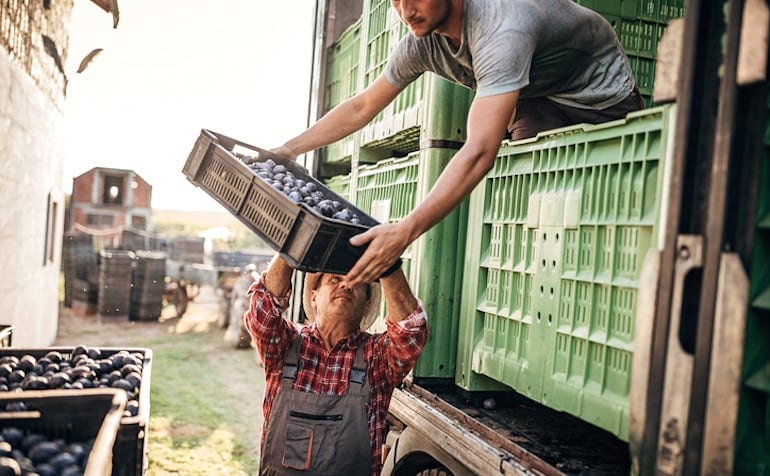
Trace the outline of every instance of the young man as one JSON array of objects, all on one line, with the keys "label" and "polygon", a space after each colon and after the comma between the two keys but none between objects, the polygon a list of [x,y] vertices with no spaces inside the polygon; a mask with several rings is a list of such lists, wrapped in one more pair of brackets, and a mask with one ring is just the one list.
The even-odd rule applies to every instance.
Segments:
[{"label": "young man", "polygon": [[[427,336],[427,319],[419,300],[413,295],[401,269],[381,278],[378,283],[348,286],[340,274],[307,274],[302,305],[313,324],[300,328],[281,317],[290,302],[292,269],[278,254],[266,270],[250,288],[250,306],[243,319],[264,365],[267,382],[263,407],[265,422],[262,436],[260,475],[305,474],[378,475],[380,471],[388,408],[393,390],[411,370],[423,349]],[[386,332],[372,335],[365,332],[378,316],[381,293],[385,296],[388,311]]]},{"label": "young man", "polygon": [[307,130],[274,151],[295,158],[299,155],[334,142],[362,128],[390,103],[411,82],[427,70],[477,91],[468,115],[466,141],[447,166],[429,194],[411,213],[398,223],[380,225],[352,238],[351,243],[357,246],[368,244],[367,250],[345,278],[352,285],[373,281],[401,256],[407,246],[446,216],[468,196],[493,165],[501,140],[508,135],[514,139],[534,136],[541,131],[582,122],[597,123],[624,117],[629,112],[643,107],[627,58],[611,25],[600,15],[569,0],[392,0],[392,6],[410,30],[394,50],[382,75],[363,91],[334,108]]}]

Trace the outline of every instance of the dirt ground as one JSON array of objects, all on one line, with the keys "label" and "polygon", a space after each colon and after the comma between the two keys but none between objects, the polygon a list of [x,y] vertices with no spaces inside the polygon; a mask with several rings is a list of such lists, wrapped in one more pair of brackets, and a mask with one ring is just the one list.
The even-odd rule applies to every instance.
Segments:
[{"label": "dirt ground", "polygon": [[182,334],[188,332],[225,332],[219,330],[216,323],[219,310],[218,298],[213,288],[206,286],[202,286],[199,294],[190,303],[186,312],[181,318],[177,316],[173,306],[165,306],[158,321],[131,321],[124,317],[101,317],[95,314],[86,315],[74,312],[71,308],[60,306],[58,334],[54,346],[68,346],[81,344],[107,347],[130,345],[134,342],[156,337],[166,334]]},{"label": "dirt ground", "polygon": [[[264,377],[254,349],[235,349],[224,341],[225,330],[218,327],[219,301],[216,292],[212,287],[202,286],[198,295],[191,300],[183,316],[178,318],[173,306],[165,306],[158,321],[131,321],[126,318],[109,318],[75,313],[72,309],[60,306],[58,337],[53,345],[68,347],[78,345],[109,347],[136,347],[136,343],[149,340],[167,335],[171,340],[177,335],[193,332],[207,334],[210,338],[210,348],[201,350],[215,360],[227,361],[234,354],[239,361],[244,360],[253,364],[254,371],[261,373],[259,381],[263,381]],[[229,379],[234,387],[230,390],[235,394],[242,394],[252,401],[255,397],[253,385],[241,378],[244,371],[243,367],[228,365],[217,367],[220,372],[233,371],[233,378]],[[260,386],[257,390],[261,395],[264,389]]]}]

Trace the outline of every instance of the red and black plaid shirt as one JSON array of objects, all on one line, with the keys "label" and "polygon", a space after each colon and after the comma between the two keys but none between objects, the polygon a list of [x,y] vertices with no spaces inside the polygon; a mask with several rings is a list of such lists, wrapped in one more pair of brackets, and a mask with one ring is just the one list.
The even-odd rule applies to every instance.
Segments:
[{"label": "red and black plaid shirt", "polygon": [[244,316],[245,325],[253,340],[264,365],[266,377],[266,387],[263,405],[264,418],[263,439],[268,425],[272,406],[281,384],[281,377],[284,357],[299,331],[305,336],[302,342],[300,353],[303,363],[293,384],[294,389],[312,393],[342,395],[346,394],[349,386],[348,377],[354,361],[357,347],[364,342],[364,355],[368,364],[367,372],[371,394],[366,408],[372,452],[372,471],[374,475],[380,474],[382,448],[386,434],[386,417],[393,390],[411,370],[424,347],[427,337],[427,318],[421,304],[404,320],[396,324],[386,318],[387,332],[374,335],[366,341],[363,331],[356,331],[337,343],[331,351],[327,352],[315,325],[303,327],[299,330],[294,324],[282,318],[282,314],[288,307],[291,289],[283,296],[272,296],[264,286],[264,280],[261,276],[249,289],[251,296],[249,309]]}]

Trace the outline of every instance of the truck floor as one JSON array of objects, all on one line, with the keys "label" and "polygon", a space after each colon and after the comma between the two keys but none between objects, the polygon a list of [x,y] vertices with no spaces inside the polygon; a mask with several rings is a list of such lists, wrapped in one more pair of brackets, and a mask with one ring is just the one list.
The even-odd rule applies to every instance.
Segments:
[{"label": "truck floor", "polygon": [[[413,384],[405,390],[432,404],[478,434],[545,474],[592,475],[630,475],[631,467],[628,444],[606,431],[566,413],[553,410],[514,392],[463,395],[445,386],[422,386]],[[494,408],[485,408],[484,401],[491,404],[490,398],[494,400]]]}]

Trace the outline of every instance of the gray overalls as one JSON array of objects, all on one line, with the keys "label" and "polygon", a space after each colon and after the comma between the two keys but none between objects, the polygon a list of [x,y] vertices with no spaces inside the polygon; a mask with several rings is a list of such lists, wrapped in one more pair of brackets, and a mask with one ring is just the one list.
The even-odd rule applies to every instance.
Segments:
[{"label": "gray overalls", "polygon": [[303,336],[301,332],[288,351],[284,362],[281,384],[271,411],[270,419],[261,451],[260,475],[372,475],[372,455],[366,409],[370,388],[367,375],[363,341],[358,347],[349,378],[349,389],[346,395],[332,395],[304,392],[291,388],[302,364],[300,360],[300,347]]}]

